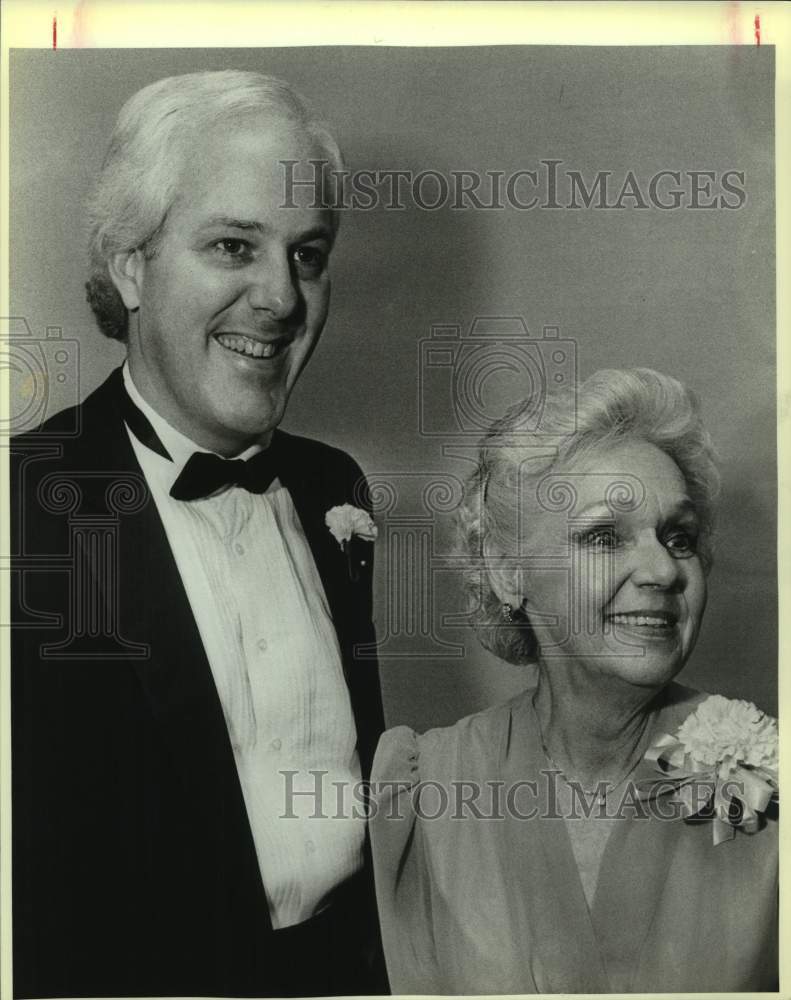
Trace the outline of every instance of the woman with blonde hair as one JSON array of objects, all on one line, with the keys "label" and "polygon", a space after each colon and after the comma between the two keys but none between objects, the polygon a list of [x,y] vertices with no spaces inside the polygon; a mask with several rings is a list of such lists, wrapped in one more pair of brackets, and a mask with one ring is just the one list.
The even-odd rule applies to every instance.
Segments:
[{"label": "woman with blonde hair", "polygon": [[391,986],[395,993],[548,993],[753,991],[777,988],[777,723],[749,703],[693,691],[674,682],[695,647],[706,602],[717,479],[711,445],[693,397],[677,380],[650,370],[600,371],[575,390],[547,393],[539,435],[530,430],[534,400],[515,407],[486,435],[458,517],[470,565],[467,581],[474,621],[483,644],[505,661],[537,664],[537,684],[507,703],[419,736],[404,726],[387,731],[378,747],[372,779],[376,795],[372,831],[378,901]]}]

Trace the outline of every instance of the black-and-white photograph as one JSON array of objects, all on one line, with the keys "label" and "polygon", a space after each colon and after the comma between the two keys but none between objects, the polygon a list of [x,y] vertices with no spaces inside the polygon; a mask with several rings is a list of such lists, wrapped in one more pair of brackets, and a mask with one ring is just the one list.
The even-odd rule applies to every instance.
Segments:
[{"label": "black-and-white photograph", "polygon": [[326,45],[232,48],[72,48],[52,16],[53,46],[9,50],[9,308],[1,320],[10,541],[2,566],[10,589],[11,915],[13,997],[217,997],[754,992],[778,991],[778,665],[775,186],[775,48],[755,37],[720,45]]}]

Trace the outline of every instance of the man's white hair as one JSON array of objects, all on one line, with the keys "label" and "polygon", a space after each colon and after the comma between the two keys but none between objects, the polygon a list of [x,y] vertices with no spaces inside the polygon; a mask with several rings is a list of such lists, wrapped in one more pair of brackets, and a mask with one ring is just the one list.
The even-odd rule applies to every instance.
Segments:
[{"label": "man's white hair", "polygon": [[[88,205],[91,276],[86,286],[89,302],[101,329],[110,338],[125,340],[128,322],[126,309],[109,275],[108,262],[114,254],[139,249],[151,256],[177,193],[176,189],[185,154],[191,142],[211,127],[230,118],[262,114],[314,139],[324,155],[330,170],[343,170],[343,161],[339,146],[302,96],[284,80],[250,71],[227,70],[192,73],[161,79],[136,92],[121,109],[100,174]],[[333,212],[333,224],[337,227],[337,212]]]}]

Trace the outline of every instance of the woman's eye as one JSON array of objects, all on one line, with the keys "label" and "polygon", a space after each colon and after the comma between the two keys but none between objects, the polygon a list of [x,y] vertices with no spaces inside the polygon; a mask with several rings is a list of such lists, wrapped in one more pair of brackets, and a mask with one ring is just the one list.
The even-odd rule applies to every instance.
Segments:
[{"label": "woman's eye", "polygon": [[697,538],[693,533],[686,531],[676,531],[665,537],[664,544],[671,554],[678,558],[685,558],[696,554],[697,550]]},{"label": "woman's eye", "polygon": [[303,271],[307,271],[313,273],[320,273],[324,268],[326,264],[327,254],[322,250],[317,247],[309,246],[300,246],[294,252],[294,261]]},{"label": "woman's eye", "polygon": [[608,549],[616,547],[620,541],[614,527],[608,526],[593,528],[586,532],[581,533],[581,540],[586,547],[594,549]]}]

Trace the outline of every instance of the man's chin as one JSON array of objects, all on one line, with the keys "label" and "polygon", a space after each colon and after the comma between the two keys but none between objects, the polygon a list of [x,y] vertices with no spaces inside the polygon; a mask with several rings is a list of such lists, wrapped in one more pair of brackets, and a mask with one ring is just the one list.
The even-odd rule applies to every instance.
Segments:
[{"label": "man's chin", "polygon": [[268,408],[264,415],[260,411],[246,419],[240,419],[238,415],[234,418],[226,419],[219,430],[218,437],[224,439],[228,444],[223,450],[225,454],[238,453],[257,443],[268,444],[272,434],[283,418],[285,405],[274,408]]},{"label": "man's chin", "polygon": [[258,443],[268,444],[272,431],[281,421],[285,407],[268,405],[248,408],[244,413],[237,410],[230,412],[225,408],[216,405],[207,407],[202,416],[194,414],[189,426],[178,428],[198,446],[210,450],[226,457],[231,457],[242,452],[252,445]]}]

